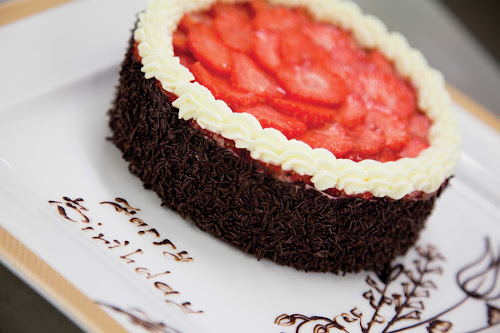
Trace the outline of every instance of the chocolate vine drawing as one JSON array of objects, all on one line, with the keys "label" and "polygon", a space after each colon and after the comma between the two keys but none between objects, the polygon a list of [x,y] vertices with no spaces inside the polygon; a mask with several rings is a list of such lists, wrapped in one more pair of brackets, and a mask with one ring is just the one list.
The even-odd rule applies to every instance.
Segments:
[{"label": "chocolate vine drawing", "polygon": [[431,296],[431,291],[437,289],[437,285],[433,280],[433,276],[443,273],[441,264],[445,259],[434,246],[416,247],[418,257],[413,263],[413,267],[406,267],[401,264],[389,265],[375,278],[368,274],[366,281],[370,289],[363,294],[363,298],[368,302],[371,309],[370,316],[356,307],[349,311],[330,318],[319,316],[307,316],[300,314],[282,314],[276,318],[275,324],[282,326],[295,326],[295,333],[302,333],[358,332],[367,333],[375,331],[385,333],[394,333],[406,331],[418,327],[425,327],[429,333],[450,332],[453,327],[453,323],[443,319],[445,315],[459,308],[469,300],[475,300],[482,303],[486,310],[485,324],[481,327],[477,327],[473,332],[478,332],[494,326],[500,325],[500,309],[490,303],[500,299],[500,254],[496,255],[489,239],[486,239],[486,245],[483,254],[476,260],[465,266],[456,273],[456,282],[463,295],[462,299],[436,314],[424,317],[425,303]]}]

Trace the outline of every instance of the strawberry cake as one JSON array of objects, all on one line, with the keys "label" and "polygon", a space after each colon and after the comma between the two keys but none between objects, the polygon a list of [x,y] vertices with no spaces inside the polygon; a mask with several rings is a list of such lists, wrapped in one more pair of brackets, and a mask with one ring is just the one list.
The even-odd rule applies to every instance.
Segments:
[{"label": "strawberry cake", "polygon": [[402,35],[389,32],[377,18],[363,14],[354,3],[338,0],[215,1],[211,0],[151,0],[145,12],[141,13],[122,67],[117,95],[109,116],[113,141],[128,162],[130,171],[142,179],[146,187],[155,191],[166,205],[192,220],[198,227],[260,259],[268,258],[280,264],[308,271],[335,272],[356,272],[362,270],[379,270],[398,255],[404,254],[416,240],[438,197],[449,181],[459,156],[459,137],[442,75],[430,67],[420,52],[410,47]]}]

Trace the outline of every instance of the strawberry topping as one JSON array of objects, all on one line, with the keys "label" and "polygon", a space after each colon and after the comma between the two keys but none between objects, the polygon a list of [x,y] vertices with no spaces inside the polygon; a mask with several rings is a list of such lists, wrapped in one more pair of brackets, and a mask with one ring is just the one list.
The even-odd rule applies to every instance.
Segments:
[{"label": "strawberry topping", "polygon": [[185,33],[189,33],[191,29],[195,26],[199,24],[203,24],[210,25],[211,23],[211,19],[207,14],[201,13],[192,13],[190,14],[186,14],[181,20],[179,24],[179,30]]},{"label": "strawberry topping", "polygon": [[299,137],[298,139],[308,144],[313,148],[323,148],[332,152],[337,158],[341,158],[351,151],[354,145],[352,139],[341,125],[337,123],[334,123],[315,130],[310,130]]},{"label": "strawberry topping", "polygon": [[173,40],[172,42],[174,47],[174,51],[176,54],[189,52],[188,46],[187,43],[187,36],[184,32],[177,30],[179,31],[174,32],[173,36]]},{"label": "strawberry topping", "polygon": [[402,118],[407,118],[413,114],[416,108],[416,103],[415,98],[410,88],[400,79],[392,75],[386,73],[375,71],[367,71],[359,74],[357,81],[350,84],[354,87],[354,93],[361,98],[368,104],[373,104],[386,109],[390,113]]},{"label": "strawberry topping", "polygon": [[421,113],[415,113],[409,120],[410,134],[414,137],[419,138],[423,140],[427,140],[427,134],[429,131],[431,124],[431,122],[428,117]]},{"label": "strawberry topping", "polygon": [[195,63],[195,59],[189,54],[184,54],[180,53],[182,54],[178,54],[179,60],[180,58],[180,63],[184,66],[188,68],[192,68],[190,67]]},{"label": "strawberry topping", "polygon": [[226,46],[236,51],[246,53],[252,48],[253,28],[249,15],[245,10],[240,7],[235,7],[228,4],[216,4],[220,6],[216,12],[216,16],[214,20],[214,26],[217,33]]},{"label": "strawberry topping", "polygon": [[408,143],[402,151],[400,151],[399,156],[402,157],[407,157],[411,158],[416,157],[420,154],[421,151],[429,147],[429,145],[426,141],[419,138],[412,138]]},{"label": "strawberry topping", "polygon": [[354,128],[352,132],[354,139],[354,148],[355,152],[359,155],[358,159],[360,160],[371,157],[383,149],[385,145],[385,139],[384,135],[381,130],[374,127],[366,126],[362,124]]},{"label": "strawberry topping", "polygon": [[393,65],[380,51],[376,50],[373,50],[368,56],[368,62],[372,64],[375,68],[375,69],[388,74],[394,74],[396,73]]},{"label": "strawberry topping", "polygon": [[306,123],[310,125],[321,125],[333,119],[335,115],[335,109],[325,107],[312,105],[292,100],[281,98],[269,99],[269,103],[277,110],[287,115],[301,120]]},{"label": "strawberry topping", "polygon": [[[182,19],[172,41],[175,55],[179,57],[181,64],[190,69],[198,82],[209,89],[216,98],[224,101],[236,112],[245,112],[254,115],[264,128],[270,127],[281,131],[287,138],[301,140],[314,148],[324,148],[330,150],[338,158],[346,158],[356,161],[375,159],[382,162],[391,161],[406,157],[416,157],[429,146],[428,135],[432,122],[417,106],[417,97],[415,91],[403,78],[399,77],[394,64],[379,51],[362,49],[346,30],[324,23],[314,22],[305,10],[271,5],[265,0],[255,0],[247,3],[235,3],[217,2],[209,11],[187,14]],[[285,175],[285,179],[310,183],[310,177],[298,175],[275,166],[275,173]],[[243,150],[237,150],[233,144],[232,149],[243,156]],[[164,91],[173,101],[177,97]],[[134,50],[137,55],[137,45]]]},{"label": "strawberry topping", "polygon": [[277,74],[278,79],[285,89],[292,97],[304,102],[333,106],[337,106],[341,104],[345,98],[347,93],[344,81],[339,77],[326,72],[320,66],[304,65],[305,66],[282,67]]},{"label": "strawberry topping", "polygon": [[406,123],[401,120],[393,114],[389,114],[379,110],[375,109],[366,115],[366,121],[369,126],[373,126],[377,128],[383,132],[385,136],[385,145],[391,149],[395,151],[401,150],[404,146],[408,142],[410,138],[407,127]]},{"label": "strawberry topping", "polygon": [[197,62],[191,68],[191,70],[198,82],[206,87],[211,91],[215,98],[223,100],[231,107],[249,106],[256,103],[256,96],[251,93],[239,91],[231,86],[224,78],[213,74],[204,67],[201,63]]},{"label": "strawberry topping", "polygon": [[214,31],[209,26],[201,24],[198,24],[191,28],[188,37],[188,45],[190,50],[197,59],[212,70],[218,73],[231,73],[231,53],[229,49],[224,46]]},{"label": "strawberry topping", "polygon": [[255,57],[261,66],[269,72],[274,73],[280,67],[281,63],[281,57],[279,51],[279,33],[274,31],[266,30],[259,30],[255,32],[253,43],[253,50]]},{"label": "strawberry topping", "polygon": [[264,10],[257,10],[254,20],[254,25],[256,29],[264,29],[281,31],[296,28],[308,22],[309,20],[308,16],[302,11],[298,10],[293,10],[283,7],[277,7],[271,6]]},{"label": "strawberry topping", "polygon": [[366,107],[365,104],[355,97],[351,95],[347,98],[345,102],[342,106],[338,111],[335,118],[336,121],[344,126],[344,127],[351,128],[361,123],[364,119],[366,115],[369,111]]},{"label": "strawberry topping", "polygon": [[319,47],[323,50],[327,52],[329,56],[327,61],[329,65],[341,64],[342,65],[357,66],[360,62],[364,61],[365,56],[365,52],[359,48],[349,34],[338,28],[326,24],[312,23],[304,27],[304,34]]},{"label": "strawberry topping", "polygon": [[282,95],[277,84],[276,84],[274,79],[261,70],[251,58],[241,53],[235,53],[233,56],[234,71],[232,73],[231,79],[235,86],[239,89],[250,92],[270,98]]},{"label": "strawberry topping", "polygon": [[291,31],[285,31],[280,34],[279,49],[280,58],[285,62],[286,66],[301,65],[308,62],[314,63],[322,59],[326,59],[327,55],[327,52],[317,46],[310,37],[302,33],[298,30],[295,29]]},{"label": "strawberry topping", "polygon": [[273,128],[278,130],[282,132],[287,138],[291,138],[296,136],[300,134],[306,130],[306,124],[295,118],[287,116],[278,112],[271,107],[266,105],[257,105],[252,107],[246,108],[240,108],[235,111],[238,112],[245,112],[254,115],[261,124],[263,128]]}]

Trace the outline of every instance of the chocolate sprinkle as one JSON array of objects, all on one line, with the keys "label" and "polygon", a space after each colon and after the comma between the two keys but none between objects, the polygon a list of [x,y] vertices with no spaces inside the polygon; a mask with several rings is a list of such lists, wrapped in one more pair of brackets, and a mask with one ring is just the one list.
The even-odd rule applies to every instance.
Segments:
[{"label": "chocolate sprinkle", "polygon": [[260,259],[268,258],[280,264],[307,271],[332,272],[357,272],[361,270],[379,270],[398,255],[404,254],[416,241],[425,221],[431,212],[436,198],[446,186],[447,181],[436,194],[417,200],[378,198],[368,200],[357,197],[331,199],[320,192],[301,183],[293,184],[278,180],[255,162],[238,156],[231,151],[222,147],[183,120],[178,118],[178,109],[174,108],[153,79],[147,80],[141,70],[141,65],[133,58],[133,39],[130,45],[120,73],[120,81],[114,106],[110,111],[110,124],[113,134],[112,141],[122,152],[124,157],[129,163],[129,170],[143,181],[145,188],[154,190],[165,205],[179,212],[183,218],[189,217],[200,228]]}]

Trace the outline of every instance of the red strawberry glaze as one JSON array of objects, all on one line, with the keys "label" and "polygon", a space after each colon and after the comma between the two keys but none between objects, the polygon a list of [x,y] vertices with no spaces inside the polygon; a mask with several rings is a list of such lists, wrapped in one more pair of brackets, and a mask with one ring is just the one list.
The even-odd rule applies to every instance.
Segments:
[{"label": "red strawberry glaze", "polygon": [[[345,158],[357,161],[372,159],[385,162],[407,157],[415,157],[429,146],[428,135],[432,121],[417,108],[416,93],[409,83],[399,77],[393,64],[379,50],[363,50],[345,30],[326,24],[315,22],[303,9],[273,6],[261,0],[241,4],[217,3],[209,11],[185,14],[173,36],[174,52],[184,66],[190,69],[197,81],[208,88],[217,99],[223,100],[236,112],[246,112],[255,116],[264,128],[269,127],[280,130],[287,138],[302,140],[314,148],[327,148],[338,158]],[[311,185],[310,177],[283,170],[279,167],[255,161],[279,178],[293,183],[300,182]],[[244,158],[252,160],[248,151],[235,148],[234,142],[199,127],[195,121],[192,126],[204,131],[205,135]],[[331,189],[324,192],[336,198],[347,197],[343,191]],[[408,199],[422,199],[426,194],[415,192],[404,198]],[[177,96],[162,90],[172,102]],[[371,200],[370,192],[356,195]],[[134,55],[137,60],[141,61],[136,44]]]}]

